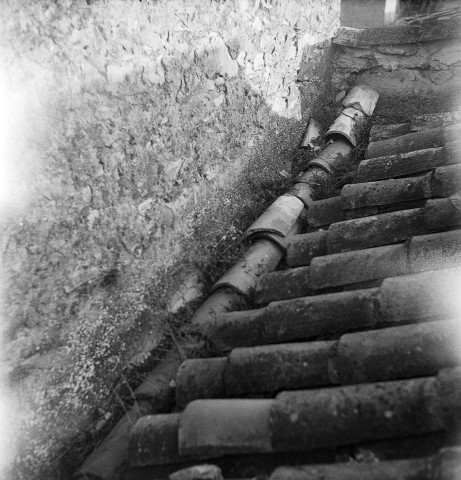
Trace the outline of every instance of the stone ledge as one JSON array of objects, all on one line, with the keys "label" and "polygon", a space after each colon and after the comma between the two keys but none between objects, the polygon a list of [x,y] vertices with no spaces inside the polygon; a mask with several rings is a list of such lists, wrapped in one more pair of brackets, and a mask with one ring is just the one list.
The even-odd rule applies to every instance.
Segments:
[{"label": "stone ledge", "polygon": [[457,38],[461,36],[461,23],[460,12],[449,18],[428,18],[416,23],[408,25],[395,25],[363,29],[358,29],[347,27],[340,27],[336,36],[332,42],[339,45],[353,46],[386,45],[403,44],[423,42],[453,38]]}]

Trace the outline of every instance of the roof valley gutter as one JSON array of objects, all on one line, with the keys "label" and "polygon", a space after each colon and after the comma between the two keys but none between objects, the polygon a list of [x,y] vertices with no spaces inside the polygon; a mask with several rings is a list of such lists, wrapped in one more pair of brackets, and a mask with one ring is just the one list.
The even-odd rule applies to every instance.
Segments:
[{"label": "roof valley gutter", "polygon": [[[295,180],[295,184],[287,193],[280,196],[249,228],[243,236],[243,240],[251,243],[243,257],[214,284],[210,294],[195,313],[191,322],[200,329],[203,320],[210,316],[235,310],[252,294],[261,275],[274,270],[286,253],[287,239],[301,232],[302,226],[299,215],[313,203],[312,183],[322,177],[328,179],[341,156],[349,155],[357,141],[357,129],[360,121],[372,114],[379,96],[377,92],[367,86],[355,86],[342,101],[345,108],[327,132],[332,141],[308,166],[307,170]],[[74,479],[119,480],[128,456],[128,440],[131,429],[137,419],[144,415],[169,412],[174,405],[174,380],[181,362],[176,352],[171,352],[151,373],[145,381],[136,391],[136,403],[116,425],[100,446],[90,455],[74,475]]]}]

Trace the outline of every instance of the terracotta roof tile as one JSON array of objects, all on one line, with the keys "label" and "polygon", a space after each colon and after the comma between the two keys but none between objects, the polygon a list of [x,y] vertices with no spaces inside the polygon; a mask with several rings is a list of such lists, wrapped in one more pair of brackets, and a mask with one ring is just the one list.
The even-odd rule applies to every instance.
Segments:
[{"label": "terracotta roof tile", "polygon": [[410,133],[411,131],[411,127],[409,122],[405,123],[393,124],[388,125],[376,124],[371,127],[370,134],[369,138],[370,142],[374,142],[391,138]]},{"label": "terracotta roof tile", "polygon": [[408,178],[384,180],[364,183],[349,184],[344,187],[341,192],[341,200],[344,209],[353,209],[407,202],[417,200],[430,198],[432,194],[431,188],[432,172],[421,176]]},{"label": "terracotta roof tile", "polygon": [[254,296],[256,303],[262,304],[277,300],[307,296],[313,294],[314,290],[311,285],[309,267],[299,267],[286,270],[272,272],[262,275],[257,283]]},{"label": "terracotta roof tile", "polygon": [[459,314],[459,302],[457,289],[452,287],[460,284],[461,278],[461,269],[457,267],[424,272],[412,275],[384,279],[377,296],[377,320],[379,324],[392,324],[397,322],[420,321],[442,318],[456,318]]},{"label": "terracotta roof tile", "polygon": [[[452,399],[442,394],[451,378],[426,377],[424,378],[338,387],[289,392],[283,392],[276,397],[271,411],[270,424],[273,450],[290,450],[294,448],[301,450],[309,450],[334,445],[344,445],[372,439],[396,437],[434,432],[450,428],[449,419],[454,420],[454,411],[450,409]],[[459,378],[455,382],[457,395],[459,400]],[[445,416],[445,407],[450,413]]]},{"label": "terracotta roof tile", "polygon": [[358,461],[342,462],[335,464],[293,466],[278,467],[270,476],[268,480],[388,480],[412,480],[416,478],[423,480],[439,480],[439,472],[443,471],[447,479],[456,479],[461,461],[461,451],[458,447],[442,449],[438,454],[433,456],[407,459],[403,460],[379,461],[362,462]]},{"label": "terracotta roof tile", "polygon": [[308,265],[313,258],[320,255],[325,255],[327,252],[326,240],[327,242],[327,231],[321,231],[304,234],[296,235],[291,238],[287,246],[287,263],[289,267],[292,267],[304,265]]},{"label": "terracotta roof tile", "polygon": [[458,323],[455,319],[418,324],[414,324],[345,334],[337,340],[317,341],[259,346],[233,349],[227,357],[191,360],[185,361],[178,374],[176,382],[180,400],[177,406],[184,406],[190,401],[201,398],[245,397],[252,394],[269,395],[282,390],[290,390],[340,384],[345,385],[433,375],[441,369],[458,365],[461,361],[454,339],[458,332]]},{"label": "terracotta roof tile", "polygon": [[[181,415],[179,431],[179,454],[184,455],[218,455],[244,452],[249,453],[294,450],[302,451],[331,446],[352,444],[358,442],[453,430],[461,417],[461,368],[440,370],[437,376],[414,379],[362,384],[339,387],[283,392],[274,399],[198,400],[191,402]],[[142,450],[142,444],[137,447]]]},{"label": "terracotta roof tile", "polygon": [[408,209],[419,208],[423,207],[427,203],[427,199],[421,199],[417,200],[377,206],[365,207],[349,210],[346,211],[346,220],[347,220],[385,213],[388,213]]},{"label": "terracotta roof tile", "polygon": [[214,357],[216,358],[198,359],[191,359],[183,362],[178,371],[176,378],[176,404],[177,408],[183,408],[191,401],[198,398],[219,398],[225,396],[225,390],[223,374],[226,361],[226,357]]},{"label": "terracotta roof tile", "polygon": [[[335,253],[343,251],[356,250],[403,241],[413,236],[457,226],[461,223],[461,217],[454,207],[450,199],[429,200],[423,208],[405,210],[366,217],[335,223],[325,232],[326,240],[326,252]],[[300,252],[292,253],[293,248],[300,243],[296,238],[304,236],[300,235],[293,237],[292,246],[288,251],[288,256],[293,255],[294,258],[307,258],[300,256],[305,247],[299,246]]]},{"label": "terracotta roof tile", "polygon": [[405,135],[381,141],[370,143],[367,150],[365,158],[370,158],[410,152],[429,148],[442,147],[445,143],[453,141],[459,134],[461,127],[460,123],[424,131],[412,133]]},{"label": "terracotta roof tile", "polygon": [[357,178],[357,182],[366,182],[414,174],[435,168],[436,167],[459,162],[459,142],[450,142],[441,147],[431,148],[404,153],[378,157],[368,159],[361,162],[358,169]]},{"label": "terracotta roof tile", "polygon": [[202,324],[202,332],[218,348],[225,350],[239,346],[250,346],[306,339],[333,333],[375,326],[374,314],[375,302],[374,298],[378,292],[376,288],[298,298],[290,300],[273,302],[261,309],[225,313],[210,318],[206,323]]},{"label": "terracotta roof tile", "polygon": [[183,455],[218,455],[234,453],[259,453],[272,451],[270,424],[271,409],[273,404],[273,400],[245,400],[241,399],[227,400],[197,400],[190,403],[184,411],[181,417],[178,440],[179,452]]},{"label": "terracotta roof tile", "polygon": [[337,196],[323,200],[315,201],[310,207],[307,213],[307,218],[309,226],[314,227],[318,227],[331,224],[345,219],[345,215],[342,204],[341,197]]}]

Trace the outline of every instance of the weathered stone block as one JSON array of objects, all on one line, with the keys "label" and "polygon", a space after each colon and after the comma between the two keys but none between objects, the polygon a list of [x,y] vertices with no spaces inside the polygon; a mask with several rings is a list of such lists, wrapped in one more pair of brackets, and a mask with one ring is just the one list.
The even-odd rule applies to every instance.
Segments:
[{"label": "weathered stone block", "polygon": [[236,61],[230,56],[228,48],[221,36],[213,35],[208,38],[208,43],[203,45],[202,47],[206,53],[206,59],[204,71],[207,78],[213,79],[217,75],[230,78],[235,77],[238,73],[238,66]]}]

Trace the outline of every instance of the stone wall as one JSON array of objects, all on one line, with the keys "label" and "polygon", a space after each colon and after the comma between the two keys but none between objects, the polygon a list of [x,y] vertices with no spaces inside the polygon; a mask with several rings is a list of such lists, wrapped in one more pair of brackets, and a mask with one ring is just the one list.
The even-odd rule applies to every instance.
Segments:
[{"label": "stone wall", "polygon": [[[441,104],[439,108],[448,109],[452,103],[460,104],[458,96],[461,82],[461,38],[437,38],[405,43],[404,25],[400,25],[402,32],[401,38],[395,39],[390,38],[386,41],[377,41],[370,45],[335,45],[333,83],[337,91],[349,88],[356,83],[363,83],[377,90],[381,96],[380,103],[390,101],[407,103],[419,98],[420,104],[422,99],[426,98],[428,102],[433,100]],[[441,23],[436,15],[433,24],[435,38],[439,31],[443,37],[443,20]],[[426,22],[429,38],[431,21],[429,18]],[[424,109],[424,105],[419,105],[419,109]]]},{"label": "stone wall", "polygon": [[5,372],[20,420],[18,428],[22,440],[18,462],[25,478],[34,478],[58,463],[63,447],[85,429],[94,411],[111,393],[111,384],[129,362],[142,360],[145,353],[160,340],[163,330],[159,317],[171,307],[170,298],[188,268],[200,276],[200,265],[209,260],[209,248],[226,234],[243,201],[251,201],[252,185],[290,169],[290,156],[297,145],[312,104],[321,89],[328,43],[339,25],[339,0],[175,1],[55,1],[31,2],[11,0],[3,4],[0,89],[3,129],[0,213],[2,249],[2,306]]}]

